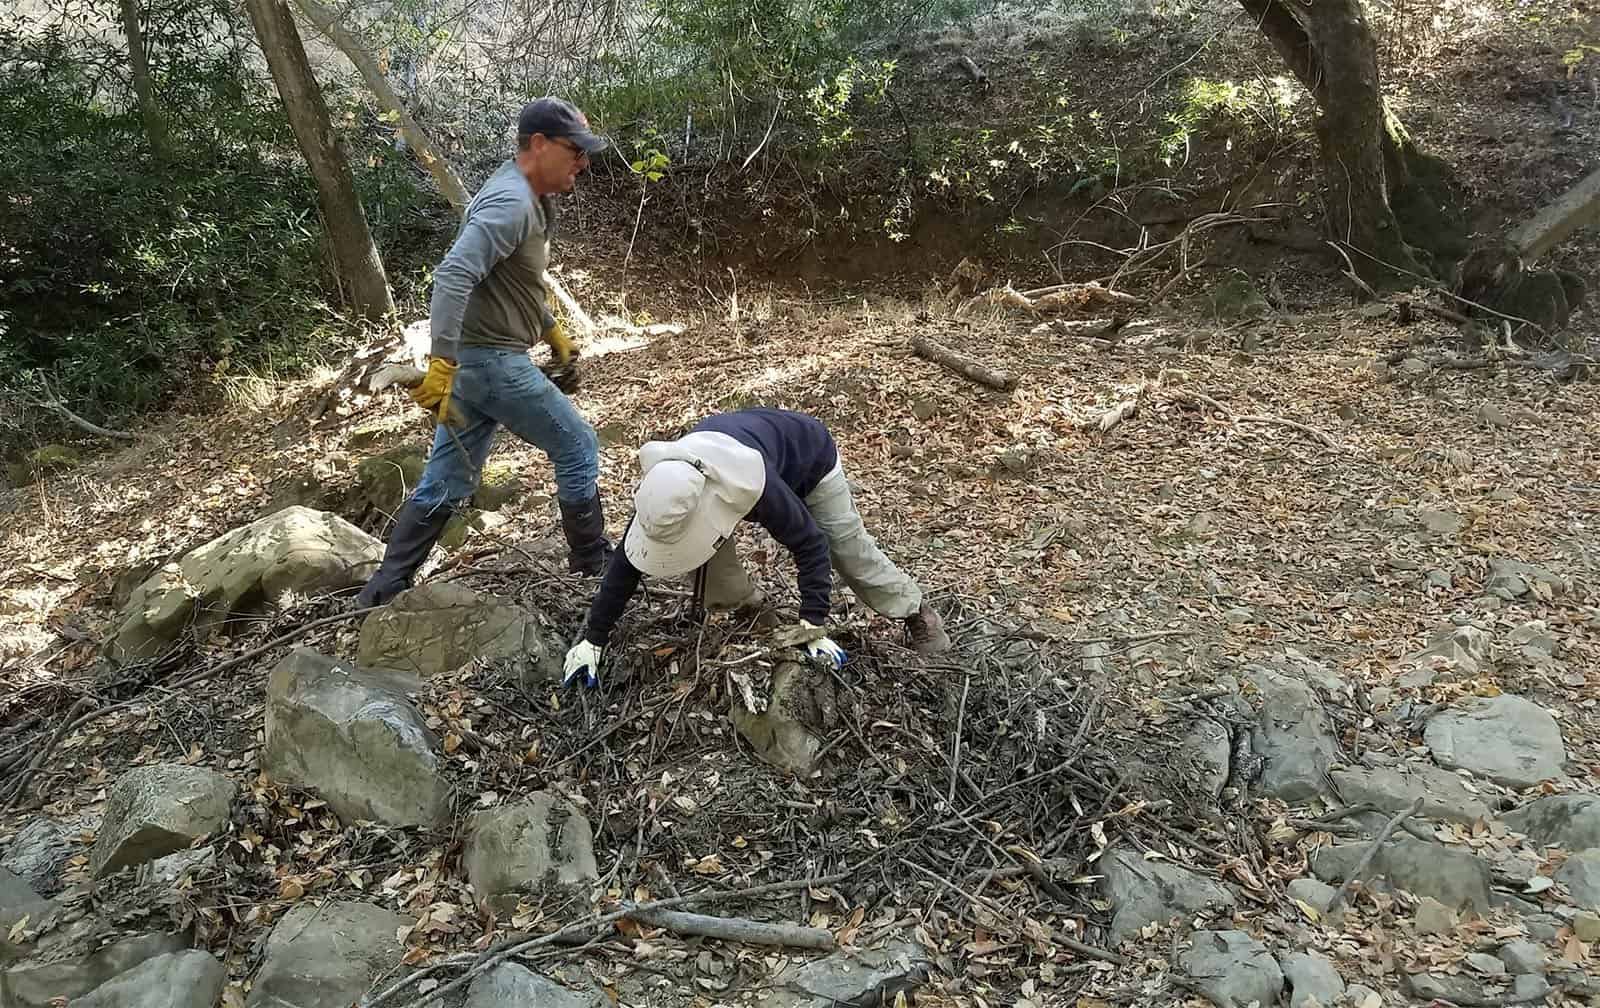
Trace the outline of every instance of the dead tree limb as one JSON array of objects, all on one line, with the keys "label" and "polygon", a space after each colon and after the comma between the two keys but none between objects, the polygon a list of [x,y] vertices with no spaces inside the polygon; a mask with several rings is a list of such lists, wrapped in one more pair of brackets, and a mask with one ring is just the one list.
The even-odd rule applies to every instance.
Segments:
[{"label": "dead tree limb", "polygon": [[1319,442],[1332,451],[1338,451],[1340,446],[1334,438],[1325,432],[1293,420],[1277,416],[1253,414],[1249,415],[1236,414],[1220,402],[1202,393],[1186,390],[1173,393],[1173,398],[1180,401],[1187,400],[1210,408],[1223,417],[1237,423],[1259,423],[1284,427],[1300,432]]},{"label": "dead tree limb", "polygon": [[1018,378],[1009,372],[989,368],[974,359],[958,353],[921,336],[914,336],[911,341],[914,353],[918,356],[939,364],[952,372],[979,384],[1001,391],[1010,392],[1018,386]]},{"label": "dead tree limb", "polygon": [[1540,210],[1531,218],[1511,232],[1508,238],[1527,264],[1536,261],[1577,231],[1600,222],[1600,169],[1596,169],[1571,187],[1567,192]]},{"label": "dead tree limb", "polygon": [[834,935],[828,929],[787,924],[758,922],[742,918],[723,917],[676,911],[633,908],[628,915],[629,919],[654,927],[686,935],[693,935],[749,944],[779,946],[831,951],[837,946]]}]

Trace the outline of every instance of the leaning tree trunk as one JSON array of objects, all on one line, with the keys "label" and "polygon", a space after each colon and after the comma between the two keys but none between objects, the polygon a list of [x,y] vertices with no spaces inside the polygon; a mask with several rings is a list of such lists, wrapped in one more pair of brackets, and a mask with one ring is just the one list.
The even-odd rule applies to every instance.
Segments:
[{"label": "leaning tree trunk", "polygon": [[295,0],[314,26],[334,43],[356,67],[383,109],[397,118],[402,135],[422,165],[430,174],[440,192],[453,207],[458,217],[464,214],[468,199],[464,186],[443,155],[405,107],[374,58],[358,39],[339,22],[338,14],[315,0]]},{"label": "leaning tree trunk", "polygon": [[142,33],[138,0],[120,0],[121,19],[128,46],[132,83],[148,141],[153,152],[158,158],[167,159],[172,153],[170,137],[158,104]]},{"label": "leaning tree trunk", "polygon": [[333,250],[341,283],[354,307],[367,319],[380,320],[394,315],[396,310],[381,260],[370,231],[347,158],[333,130],[322,93],[314,77],[290,9],[283,0],[246,0],[246,5],[293,130],[318,189],[319,203]]},{"label": "leaning tree trunk", "polygon": [[1382,99],[1375,41],[1364,18],[1360,0],[1239,0],[1319,106],[1317,129],[1328,202],[1328,225],[1336,240],[1347,246],[1356,270],[1371,283],[1405,285],[1434,272],[1418,248],[1447,259],[1465,251],[1464,224],[1456,207],[1455,187],[1446,165],[1420,152]]}]

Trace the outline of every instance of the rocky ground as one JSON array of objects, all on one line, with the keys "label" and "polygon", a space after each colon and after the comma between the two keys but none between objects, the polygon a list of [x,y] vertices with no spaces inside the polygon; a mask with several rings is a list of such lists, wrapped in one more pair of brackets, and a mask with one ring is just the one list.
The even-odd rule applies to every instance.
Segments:
[{"label": "rocky ground", "polygon": [[[774,632],[792,621],[792,572],[773,544],[752,536],[744,554],[769,604],[689,624],[683,590],[659,585],[628,614],[598,693],[557,691],[554,665],[595,583],[563,573],[547,465],[525,446],[502,440],[496,479],[416,590],[374,613],[342,602],[379,555],[383,517],[404,490],[417,419],[398,394],[351,395],[310,421],[320,389],[292,388],[254,414],[171,418],[106,465],[53,475],[8,495],[5,635],[0,842],[0,1004],[213,1004],[534,1004],[719,1005],[1164,1003],[1600,1003],[1600,804],[1595,722],[1594,386],[1515,361],[1463,356],[1451,330],[1377,309],[1249,319],[1216,326],[1147,318],[1112,341],[1084,337],[1092,325],[986,310],[955,324],[921,306],[869,302],[845,314],[771,296],[762,317],[597,340],[578,401],[604,436],[604,488],[620,529],[636,444],[717,409],[758,401],[816,411],[834,428],[871,529],[922,579],[957,639],[953,655],[925,664],[842,590],[833,620],[853,659],[837,676],[808,666]],[[987,390],[908,352],[910,335],[932,337],[1018,376],[1013,392]],[[715,917],[739,939],[716,938],[672,910]]]}]

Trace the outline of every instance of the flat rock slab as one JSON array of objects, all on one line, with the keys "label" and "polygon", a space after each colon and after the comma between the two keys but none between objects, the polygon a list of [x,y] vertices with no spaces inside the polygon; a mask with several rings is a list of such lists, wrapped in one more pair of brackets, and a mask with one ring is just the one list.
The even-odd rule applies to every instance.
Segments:
[{"label": "flat rock slab", "polygon": [[574,991],[515,963],[505,963],[474,980],[470,986],[465,1008],[604,1008],[601,998],[595,993]]},{"label": "flat rock slab", "polygon": [[[1388,841],[1375,855],[1362,882],[1369,882],[1381,875],[1393,886],[1423,897],[1430,897],[1453,911],[1467,906],[1479,913],[1487,913],[1490,908],[1489,884],[1490,874],[1488,866],[1474,855],[1439,844],[1407,838]],[[1327,882],[1344,882],[1370,844],[1362,842],[1321,848],[1312,858],[1312,871]]]},{"label": "flat rock slab", "polygon": [[1536,843],[1561,847],[1573,853],[1600,847],[1600,795],[1584,793],[1540,797],[1523,807],[1506,814],[1503,819],[1512,829],[1525,834]]},{"label": "flat rock slab", "polygon": [[1600,910],[1600,849],[1591,849],[1571,856],[1554,875],[1555,880],[1567,887],[1570,902],[1584,910]]},{"label": "flat rock slab", "polygon": [[1331,722],[1312,688],[1302,680],[1272,669],[1257,667],[1246,673],[1263,700],[1259,723],[1253,738],[1254,751],[1266,758],[1266,765],[1257,788],[1263,793],[1291,802],[1307,801],[1327,791],[1326,774],[1337,752]]},{"label": "flat rock slab", "polygon": [[227,825],[236,786],[228,779],[208,769],[178,764],[160,764],[132,769],[117,782],[108,796],[104,818],[91,853],[91,870],[97,878],[128,866],[142,864],[185,849],[204,836],[220,831]]},{"label": "flat rock slab", "polygon": [[416,923],[414,918],[365,903],[332,902],[319,906],[306,902],[296,905],[275,925],[267,941],[263,961],[246,1002],[247,1008],[325,1008],[353,1005],[382,977],[392,977],[405,953],[397,934]]},{"label": "flat rock slab", "polygon": [[477,812],[471,818],[462,861],[479,902],[503,913],[515,907],[522,893],[535,893],[547,887],[576,887],[599,878],[592,846],[592,829],[587,819],[570,803],[549,791],[535,792],[526,803]]},{"label": "flat rock slab", "polygon": [[837,1008],[844,1005],[893,1005],[898,994],[905,992],[908,1002],[913,992],[927,981],[931,967],[929,956],[920,946],[905,942],[892,942],[882,948],[842,950],[806,964],[796,971],[761,1004],[770,1008]]},{"label": "flat rock slab", "polygon": [[166,565],[133,590],[110,646],[111,657],[124,661],[152,657],[165,651],[187,629],[202,634],[228,618],[260,611],[290,592],[308,593],[351,587],[364,583],[382,559],[383,544],[337,515],[294,505],[227,533],[195,549],[178,562]]},{"label": "flat rock slab", "polygon": [[1566,593],[1569,586],[1564,579],[1544,568],[1516,561],[1502,560],[1491,560],[1485,587],[1486,593],[1508,601],[1513,601],[1530,594],[1547,598],[1552,598]]},{"label": "flat rock slab", "polygon": [[400,593],[384,608],[368,616],[362,624],[356,662],[366,668],[398,669],[423,678],[454,671],[474,660],[513,661],[519,665],[519,679],[528,686],[560,680],[560,668],[545,640],[545,628],[533,614],[508,600],[481,593],[447,582],[425,584]]},{"label": "flat rock slab", "polygon": [[1135,850],[1127,848],[1109,850],[1100,858],[1101,890],[1113,907],[1110,942],[1113,946],[1132,936],[1149,923],[1165,923],[1174,916],[1230,913],[1235,904],[1234,895],[1220,883],[1164,860],[1148,860]]},{"label": "flat rock slab", "polygon": [[393,676],[343,663],[304,648],[297,648],[275,666],[269,677],[262,767],[276,781],[316,791],[346,824],[368,819],[394,826],[436,825],[448,817],[450,790],[439,769],[434,737],[417,709],[395,687]]},{"label": "flat rock slab", "polygon": [[1286,980],[1280,966],[1265,946],[1245,932],[1234,930],[1220,931],[1199,931],[1194,934],[1191,947],[1180,956],[1180,963],[1188,976],[1220,1008],[1244,1008],[1254,1002],[1262,1006],[1276,1005]]},{"label": "flat rock slab", "polygon": [[215,1008],[226,981],[226,969],[210,952],[190,950],[160,956],[150,959],[104,983],[88,994],[71,1002],[71,1008]]},{"label": "flat rock slab", "polygon": [[1470,697],[1428,720],[1423,736],[1437,763],[1450,769],[1462,769],[1511,787],[1524,788],[1563,774],[1566,754],[1559,726],[1547,711],[1526,699],[1508,694],[1490,698]]},{"label": "flat rock slab", "polygon": [[78,951],[77,933],[57,936],[59,944],[42,943],[39,958],[21,962],[8,968],[0,977],[0,1004],[8,1008],[50,1008],[58,998],[75,999],[87,994],[108,981],[148,960],[184,950],[188,943],[180,934],[151,934],[123,938],[88,952]]},{"label": "flat rock slab", "polygon": [[1421,798],[1423,802],[1420,813],[1428,818],[1470,825],[1481,820],[1488,820],[1492,814],[1486,802],[1467,787],[1458,775],[1436,766],[1417,764],[1400,767],[1360,767],[1331,770],[1330,776],[1338,793],[1350,804],[1370,803],[1383,813],[1396,813],[1410,807],[1415,799]]}]

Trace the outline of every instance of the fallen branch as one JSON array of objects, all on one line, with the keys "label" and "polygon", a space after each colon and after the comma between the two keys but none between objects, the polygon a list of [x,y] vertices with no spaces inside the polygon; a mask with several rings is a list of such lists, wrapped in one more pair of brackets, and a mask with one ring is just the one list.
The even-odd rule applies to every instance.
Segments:
[{"label": "fallen branch", "polygon": [[1402,821],[1418,813],[1422,807],[1423,799],[1419,796],[1413,803],[1388,821],[1356,864],[1345,881],[1335,893],[1323,914],[1324,919],[1331,919],[1348,899],[1375,858],[1379,850]]},{"label": "fallen branch", "polygon": [[76,427],[88,433],[113,440],[136,441],[138,436],[127,432],[102,427],[76,414],[57,398],[51,396],[30,399],[35,405],[51,410],[61,416]]},{"label": "fallen branch", "polygon": [[357,1003],[362,1008],[379,1008],[408,987],[450,967],[468,965],[467,972],[450,983],[432,990],[408,1004],[404,1008],[423,1008],[466,986],[471,980],[509,959],[537,947],[560,943],[576,935],[592,931],[644,911],[648,912],[713,901],[752,898],[758,896],[836,884],[854,875],[853,869],[826,876],[772,883],[742,889],[709,891],[651,901],[564,926],[556,931],[538,937],[507,939],[481,953],[450,956],[403,978],[377,994],[370,994]]},{"label": "fallen branch", "polygon": [[922,336],[913,336],[912,349],[916,355],[939,364],[949,370],[976,383],[1001,391],[1011,391],[1018,386],[1018,378],[1009,372],[990,369],[972,358],[957,353]]},{"label": "fallen branch", "polygon": [[1184,390],[1173,393],[1173,400],[1186,400],[1209,407],[1225,418],[1237,423],[1241,422],[1260,423],[1284,427],[1298,431],[1318,441],[1333,452],[1341,449],[1338,443],[1330,434],[1296,421],[1281,417],[1255,414],[1246,415],[1233,413],[1229,408],[1213,398],[1198,392]]},{"label": "fallen branch", "polygon": [[787,924],[758,922],[742,918],[723,917],[668,910],[648,910],[636,908],[627,915],[628,919],[680,934],[693,935],[749,944],[780,946],[830,951],[838,947],[834,936],[828,929]]}]

